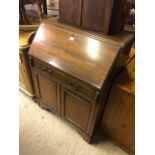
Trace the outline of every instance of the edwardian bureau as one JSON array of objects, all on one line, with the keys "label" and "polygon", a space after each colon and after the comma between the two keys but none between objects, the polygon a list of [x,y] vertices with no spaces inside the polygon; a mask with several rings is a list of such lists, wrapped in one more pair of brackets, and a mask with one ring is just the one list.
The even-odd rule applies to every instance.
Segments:
[{"label": "edwardian bureau", "polygon": [[117,69],[123,65],[124,59],[123,55],[127,54],[131,46],[133,39],[133,35],[128,35],[126,34],[115,37],[110,36],[108,37],[82,30],[58,23],[60,22],[47,20],[47,21],[42,22],[37,32],[29,51],[29,61],[30,61],[33,79],[36,96],[36,100],[41,107],[49,109],[69,122],[80,132],[86,141],[90,142],[95,128],[99,122],[104,106],[109,87]]}]

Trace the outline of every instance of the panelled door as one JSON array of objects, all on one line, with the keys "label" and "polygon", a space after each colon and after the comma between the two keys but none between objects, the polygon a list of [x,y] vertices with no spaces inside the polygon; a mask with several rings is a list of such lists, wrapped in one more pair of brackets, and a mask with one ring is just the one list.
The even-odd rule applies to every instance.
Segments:
[{"label": "panelled door", "polygon": [[69,121],[80,128],[81,130],[86,131],[88,130],[89,121],[92,109],[91,102],[83,99],[75,93],[70,90],[67,89],[63,87],[61,87],[61,106],[62,104],[61,110],[62,116]]},{"label": "panelled door", "polygon": [[38,97],[39,99],[39,100],[49,107],[49,109],[55,112],[58,112],[59,110],[59,86],[56,82],[51,79],[50,79],[43,74],[42,74],[34,69],[33,71],[34,77],[33,75],[34,80],[34,84],[36,92],[37,99]]}]

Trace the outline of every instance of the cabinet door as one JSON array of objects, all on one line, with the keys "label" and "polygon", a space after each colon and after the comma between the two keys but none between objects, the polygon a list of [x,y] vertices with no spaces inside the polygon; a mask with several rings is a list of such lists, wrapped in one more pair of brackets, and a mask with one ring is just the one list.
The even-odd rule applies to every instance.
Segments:
[{"label": "cabinet door", "polygon": [[91,110],[91,103],[88,101],[86,101],[76,94],[71,91],[64,88],[62,88],[61,91],[62,108],[62,116],[66,119],[71,122],[78,127],[84,131],[88,130],[87,129],[90,116]]},{"label": "cabinet door", "polygon": [[58,110],[58,84],[50,79],[49,79],[44,75],[40,73],[35,70],[33,72],[33,77],[35,86],[36,94],[37,98],[51,110],[57,112]]},{"label": "cabinet door", "polygon": [[108,33],[113,30],[117,30],[119,25],[120,20],[121,12],[123,8],[124,0],[83,0],[82,17],[82,25],[85,29],[86,28],[94,30],[101,31],[105,33]]},{"label": "cabinet door", "polygon": [[80,25],[81,21],[81,16],[82,4],[82,0],[60,0],[59,3],[59,17],[61,21],[72,24],[76,25]]},{"label": "cabinet door", "polygon": [[109,135],[121,144],[127,148],[132,152],[134,152],[134,138],[135,123],[134,125],[135,119],[134,121],[135,115],[135,109],[134,100],[134,96],[116,87],[114,87],[111,92],[109,100],[105,109],[105,114],[104,112],[103,118],[101,124],[101,129],[103,132],[103,134],[106,133]]}]

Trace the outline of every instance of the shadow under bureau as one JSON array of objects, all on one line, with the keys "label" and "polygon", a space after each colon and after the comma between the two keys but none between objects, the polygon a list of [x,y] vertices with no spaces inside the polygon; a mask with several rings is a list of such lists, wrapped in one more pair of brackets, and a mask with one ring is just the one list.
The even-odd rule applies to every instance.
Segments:
[{"label": "shadow under bureau", "polygon": [[[120,57],[123,53],[125,49],[129,51],[133,40],[133,35],[127,35],[125,43],[117,41],[117,39],[112,39],[96,35],[88,32],[55,22],[47,20],[41,23],[29,51],[29,61],[31,65],[31,69],[36,96],[36,100],[40,106],[55,113],[69,122],[77,129],[86,141],[90,142],[95,129],[100,119],[104,107],[107,94],[112,80],[116,72],[116,68],[124,65],[120,63],[123,59],[119,62]],[[128,46],[128,49],[124,48]]]}]

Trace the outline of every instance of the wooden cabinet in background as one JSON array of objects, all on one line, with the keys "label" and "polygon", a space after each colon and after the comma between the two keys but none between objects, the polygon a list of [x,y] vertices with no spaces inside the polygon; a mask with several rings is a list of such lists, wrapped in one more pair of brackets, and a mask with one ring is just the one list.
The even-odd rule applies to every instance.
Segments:
[{"label": "wooden cabinet in background", "polygon": [[134,80],[135,80],[134,76],[135,72],[134,70],[135,66],[135,59],[133,58],[124,71],[123,71],[115,82],[112,88],[108,102],[106,106],[105,110],[100,127],[101,130],[103,134],[109,135],[112,139],[132,154],[134,154],[135,150],[135,85]]},{"label": "wooden cabinet in background", "polygon": [[125,0],[83,0],[82,18],[82,27],[93,30],[105,32],[103,33],[113,33],[117,32],[120,28],[121,15],[123,8]]},{"label": "wooden cabinet in background", "polygon": [[71,24],[80,26],[84,28],[103,32],[107,34],[108,33],[114,33],[120,30],[121,24],[121,17],[125,0],[60,0],[59,5],[60,11],[59,15],[60,21]]},{"label": "wooden cabinet in background", "polygon": [[30,71],[30,67],[28,61],[28,52],[30,44],[30,42],[28,42],[32,39],[30,39],[34,34],[35,33],[31,31],[29,32],[20,32],[19,35],[19,81],[20,89],[21,89],[29,95],[32,96],[34,96],[34,92],[33,88],[31,75]]},{"label": "wooden cabinet in background", "polygon": [[119,39],[120,42],[117,41],[118,37],[102,37],[68,26],[63,25],[56,21],[48,20],[41,23],[29,51],[29,56],[36,95],[36,100],[41,107],[49,109],[69,122],[72,126],[76,128],[86,141],[90,142],[92,138],[94,131],[97,126],[101,116],[105,103],[106,96],[111,82],[114,77],[117,66],[121,67],[118,60],[125,50],[130,46],[133,39],[133,35],[127,35],[123,40]]},{"label": "wooden cabinet in background", "polygon": [[81,25],[81,20],[82,4],[82,0],[60,0],[59,3],[59,15],[60,21],[71,24],[75,25],[79,25],[77,26]]}]

